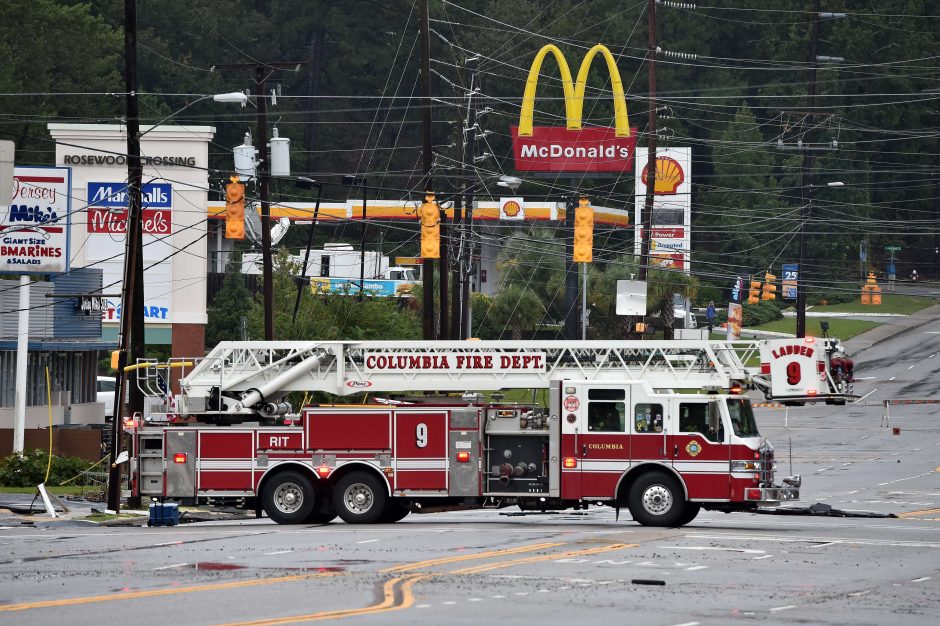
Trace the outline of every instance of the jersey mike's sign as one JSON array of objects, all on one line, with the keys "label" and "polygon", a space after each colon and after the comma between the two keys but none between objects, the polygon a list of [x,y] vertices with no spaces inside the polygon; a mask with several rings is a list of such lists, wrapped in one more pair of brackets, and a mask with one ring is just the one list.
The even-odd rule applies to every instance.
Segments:
[{"label": "jersey mike's sign", "polygon": [[[575,172],[617,172],[632,171],[636,138],[630,127],[622,82],[613,56],[605,46],[599,44],[590,49],[581,64],[576,81],[572,81],[571,72],[563,54],[557,46],[549,43],[539,51],[532,63],[526,83],[519,123],[511,128],[516,169],[522,171]],[[613,95],[615,127],[581,127],[587,76],[593,59],[599,53],[604,57],[610,76]],[[553,55],[559,67],[564,93],[567,127],[534,126],[534,103],[539,75],[544,57],[549,54]]]},{"label": "jersey mike's sign", "polygon": [[69,264],[68,248],[71,207],[71,168],[53,167],[15,167],[14,171],[13,188],[9,207],[0,207],[0,272],[24,273],[68,272]]}]

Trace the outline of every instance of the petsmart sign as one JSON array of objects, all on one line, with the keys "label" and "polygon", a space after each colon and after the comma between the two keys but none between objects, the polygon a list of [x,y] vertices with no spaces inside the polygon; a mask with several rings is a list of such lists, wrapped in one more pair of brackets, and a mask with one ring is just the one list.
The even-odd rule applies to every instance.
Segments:
[{"label": "petsmart sign", "polygon": [[12,200],[9,207],[0,207],[0,272],[21,273],[42,273],[65,272],[69,270],[69,234],[71,202],[71,169],[64,167],[15,167],[14,172]]},{"label": "petsmart sign", "polygon": [[[128,198],[126,184],[113,182],[88,182],[88,233],[116,233],[121,234],[126,232]],[[172,186],[168,183],[152,183],[143,186],[141,199],[144,233],[154,235],[166,235],[172,233],[171,209],[172,203]]]}]

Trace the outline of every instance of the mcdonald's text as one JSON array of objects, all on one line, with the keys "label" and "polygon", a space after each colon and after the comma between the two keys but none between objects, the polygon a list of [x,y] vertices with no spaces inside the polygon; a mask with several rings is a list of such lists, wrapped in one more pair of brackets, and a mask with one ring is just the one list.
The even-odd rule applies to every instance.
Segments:
[{"label": "mcdonald's text", "polygon": [[512,126],[512,135],[516,170],[521,171],[566,172],[632,172],[637,135],[633,131],[629,137],[617,136],[615,128],[601,127],[592,127],[575,130],[570,130],[564,127],[551,127],[539,126],[533,127],[531,136],[519,136],[518,126]]}]

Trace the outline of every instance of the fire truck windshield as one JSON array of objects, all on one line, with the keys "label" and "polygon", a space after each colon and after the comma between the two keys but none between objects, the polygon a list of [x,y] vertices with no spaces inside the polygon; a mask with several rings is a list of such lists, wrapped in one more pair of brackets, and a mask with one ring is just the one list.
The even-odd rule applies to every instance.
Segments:
[{"label": "fire truck windshield", "polygon": [[738,437],[750,437],[759,436],[758,430],[750,402],[744,399],[729,399],[727,404],[734,432]]}]

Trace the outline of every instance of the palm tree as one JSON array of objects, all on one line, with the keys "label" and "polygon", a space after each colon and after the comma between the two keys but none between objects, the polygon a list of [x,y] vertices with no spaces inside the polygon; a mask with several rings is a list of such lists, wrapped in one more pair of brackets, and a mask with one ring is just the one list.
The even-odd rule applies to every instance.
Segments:
[{"label": "palm tree", "polygon": [[673,339],[674,317],[674,294],[678,294],[687,299],[692,299],[696,294],[698,283],[696,279],[680,270],[652,269],[648,272],[647,281],[647,314],[653,314],[658,312],[664,330],[664,339]]},{"label": "palm tree", "polygon": [[536,329],[545,315],[545,308],[539,296],[531,288],[516,284],[511,284],[500,290],[487,314],[497,325],[512,330],[512,339],[517,340],[522,338],[523,331],[531,331]]}]

